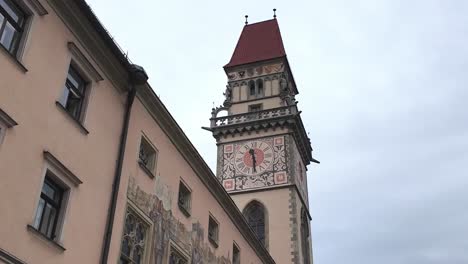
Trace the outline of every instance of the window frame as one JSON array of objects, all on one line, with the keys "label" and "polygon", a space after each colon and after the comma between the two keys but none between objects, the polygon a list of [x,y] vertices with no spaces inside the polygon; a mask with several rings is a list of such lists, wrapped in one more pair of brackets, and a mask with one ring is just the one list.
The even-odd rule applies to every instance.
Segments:
[{"label": "window frame", "polygon": [[1,121],[0,124],[0,150],[1,148],[1,147],[5,137],[6,137],[6,132],[7,128]]},{"label": "window frame", "polygon": [[[155,173],[156,175],[157,164],[159,153],[158,149],[152,143],[144,133],[143,133],[140,138],[138,148],[137,161],[139,165],[147,174],[150,178],[154,178]],[[142,146],[145,145],[150,149],[152,153],[151,156],[153,156],[150,166],[146,164],[145,163],[141,158],[142,153],[141,155]]]},{"label": "window frame", "polygon": [[6,136],[7,130],[19,124],[10,116],[4,111],[0,107],[0,149]]},{"label": "window frame", "polygon": [[[208,239],[212,245],[216,248],[218,248],[219,244],[219,239],[220,227],[219,223],[214,216],[210,213],[209,216],[208,226],[208,230],[207,235],[208,235]],[[214,228],[215,236],[214,238],[213,235],[209,235],[212,234],[212,230]]]},{"label": "window frame", "polygon": [[[33,212],[30,224],[26,225],[29,230],[50,242],[61,250],[65,250],[62,242],[65,236],[65,223],[71,207],[70,201],[75,190],[79,185],[83,183],[80,178],[79,178],[74,174],[61,162],[53,155],[47,151],[43,151],[44,159],[44,166],[40,183],[38,186]],[[61,202],[61,206],[58,219],[55,230],[55,235],[54,240],[48,237],[38,230],[35,224],[36,217],[38,213],[40,198],[43,186],[47,177],[64,190]]]},{"label": "window frame", "polygon": [[[259,112],[263,110],[263,104],[261,103],[257,103],[259,104],[252,104],[248,105],[248,112],[250,113],[254,113]],[[253,108],[255,108],[258,107],[259,109],[260,110],[255,110],[254,112]]]},{"label": "window frame", "polygon": [[[241,260],[241,255],[240,248],[234,240],[233,242],[232,259],[232,264],[240,264]],[[237,256],[237,258],[234,257]]]},{"label": "window frame", "polygon": [[[62,93],[57,101],[70,117],[82,125],[84,123],[85,115],[88,103],[90,86],[91,86],[91,82],[87,75],[83,72],[79,66],[72,60],[67,70],[66,75],[65,81],[62,88]],[[76,114],[73,114],[67,107],[70,97],[71,93],[79,94],[81,97],[79,107]],[[75,79],[77,77],[82,81],[79,85],[79,87],[75,87],[70,79],[69,81],[69,76]],[[66,98],[65,95],[66,91],[67,93]],[[81,86],[81,91],[79,90]]]},{"label": "window frame", "polygon": [[[191,213],[192,193],[192,191],[185,182],[181,179],[179,183],[178,200],[178,206],[179,208],[186,217],[190,217]],[[182,192],[189,197],[187,197],[188,201],[186,206],[184,206],[181,202],[181,192]]]},{"label": "window frame", "polygon": [[[54,166],[47,164],[45,170],[44,175],[41,181],[38,197],[35,201],[36,201],[35,206],[32,222],[29,226],[30,226],[37,232],[42,236],[59,246],[63,251],[64,249],[62,242],[65,234],[64,229],[64,225],[70,206],[69,202],[72,194],[72,189],[73,183],[69,182]],[[40,230],[41,225],[37,226],[36,221],[40,208],[40,203],[42,196],[42,190],[44,185],[46,181],[52,182],[63,190],[61,199],[60,204],[60,208],[57,213],[57,217],[55,225],[53,232],[52,237],[45,234]]]},{"label": "window frame", "polygon": [[[263,245],[268,249],[269,245],[269,229],[268,227],[269,223],[268,216],[268,212],[266,207],[264,204],[257,200],[250,200],[252,201],[248,202],[242,211],[242,213],[247,223],[251,229],[254,234]],[[249,217],[248,217],[250,212],[252,211],[254,206],[261,208],[263,212],[263,237],[259,238],[258,235],[258,227],[252,227]]]},{"label": "window frame", "polygon": [[4,32],[7,22],[14,28],[15,32],[13,36],[12,41],[9,48],[0,43],[0,47],[1,46],[10,54],[14,57],[17,58],[21,48],[22,42],[24,36],[27,32],[28,22],[31,16],[31,12],[26,8],[24,8],[24,4],[22,5],[13,0],[0,0],[4,2],[18,17],[19,22],[16,22],[14,18],[0,5],[0,15],[4,17],[0,24],[0,42]]},{"label": "window frame", "polygon": [[127,213],[130,209],[132,211],[134,216],[138,217],[147,227],[146,231],[145,246],[143,254],[142,263],[145,264],[149,263],[151,255],[151,249],[153,245],[153,232],[150,231],[153,230],[153,223],[149,217],[135,204],[130,200],[127,199],[127,203],[125,208],[123,217],[122,222],[122,231],[120,240],[119,255],[118,259],[120,261],[122,253],[122,242],[124,237],[126,220]]},{"label": "window frame", "polygon": [[185,251],[176,243],[171,239],[170,239],[168,244],[167,259],[165,263],[171,264],[170,263],[171,254],[173,253],[173,252],[186,261],[187,264],[190,263],[191,263],[191,258],[189,253]]},{"label": "window frame", "polygon": [[[66,194],[67,190],[54,179],[54,177],[50,171],[47,171],[42,185],[40,197],[33,226],[41,233],[48,238],[55,241],[59,234],[56,230],[59,223],[61,211],[63,210],[62,206],[65,194]],[[43,230],[46,210],[45,209],[48,204],[56,211],[55,215],[52,220],[53,222],[51,231],[49,230],[50,226],[50,221],[51,219],[49,214],[48,222],[45,226],[46,230]],[[49,197],[44,191],[45,185],[47,185],[53,189],[54,189],[54,193],[58,193],[58,201],[54,201],[54,197]],[[43,206],[40,206],[42,201],[43,201]]]},{"label": "window frame", "polygon": [[[264,82],[263,78],[257,78],[256,80],[252,79],[247,82],[247,91],[248,99],[254,99],[261,98],[265,97],[265,80]],[[254,93],[251,92],[253,91]]]}]

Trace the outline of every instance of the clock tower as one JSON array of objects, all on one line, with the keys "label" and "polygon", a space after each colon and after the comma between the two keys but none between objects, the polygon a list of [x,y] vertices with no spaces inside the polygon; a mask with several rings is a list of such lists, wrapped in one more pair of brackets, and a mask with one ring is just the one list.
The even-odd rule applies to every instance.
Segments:
[{"label": "clock tower", "polygon": [[224,94],[225,100],[222,106],[213,108],[209,128],[217,142],[217,178],[243,213],[247,221],[258,238],[269,251],[277,263],[313,264],[312,252],[309,203],[307,185],[307,167],[311,162],[320,163],[312,157],[312,147],[302,122],[296,97],[299,93],[286,55],[276,16],[274,19],[252,24],[246,22],[230,61],[224,68],[228,81]]}]

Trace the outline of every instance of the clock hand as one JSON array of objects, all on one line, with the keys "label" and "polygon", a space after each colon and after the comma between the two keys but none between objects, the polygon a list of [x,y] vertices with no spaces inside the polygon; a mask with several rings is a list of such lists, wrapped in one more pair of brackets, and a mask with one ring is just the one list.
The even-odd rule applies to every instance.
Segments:
[{"label": "clock hand", "polygon": [[252,157],[253,167],[254,172],[256,172],[256,162],[255,153],[253,149],[250,149],[249,152],[250,153]]}]

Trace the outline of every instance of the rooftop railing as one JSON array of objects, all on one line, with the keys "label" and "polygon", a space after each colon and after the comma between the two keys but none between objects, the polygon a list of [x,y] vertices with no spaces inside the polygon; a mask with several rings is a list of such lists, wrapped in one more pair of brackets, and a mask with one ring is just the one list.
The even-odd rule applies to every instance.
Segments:
[{"label": "rooftop railing", "polygon": [[297,113],[297,105],[286,106],[277,108],[269,109],[258,111],[226,116],[218,117],[211,118],[211,122],[210,127],[213,128],[231,125],[252,122],[271,119],[275,118],[289,115],[293,115]]}]

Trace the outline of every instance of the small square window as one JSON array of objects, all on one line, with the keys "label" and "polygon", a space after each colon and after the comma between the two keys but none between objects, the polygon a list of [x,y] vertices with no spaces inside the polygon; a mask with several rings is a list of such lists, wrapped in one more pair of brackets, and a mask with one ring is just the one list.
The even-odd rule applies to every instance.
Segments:
[{"label": "small square window", "polygon": [[240,251],[238,247],[234,242],[233,244],[233,251],[232,260],[232,264],[240,264]]},{"label": "small square window", "polygon": [[255,104],[253,105],[249,105],[248,107],[248,111],[251,112],[256,112],[261,111],[263,107],[262,104]]},{"label": "small square window", "polygon": [[42,188],[40,198],[38,205],[34,222],[34,228],[41,233],[52,240],[56,240],[60,232],[59,219],[64,207],[63,205],[64,195],[66,191],[65,188],[61,187],[54,179],[49,171],[46,175]]},{"label": "small square window", "polygon": [[120,264],[137,264],[144,263],[146,251],[148,250],[147,244],[149,232],[149,226],[132,208],[128,208],[126,213],[125,220],[124,231],[121,244]]},{"label": "small square window", "polygon": [[171,246],[169,258],[169,264],[188,264],[188,258],[186,257],[175,248],[176,247]]},{"label": "small square window", "polygon": [[151,173],[153,173],[155,168],[157,155],[157,151],[156,150],[146,138],[142,136],[140,144],[139,155],[139,163]]},{"label": "small square window", "polygon": [[190,216],[191,208],[191,192],[189,188],[181,181],[179,185],[178,204],[178,205],[181,210],[186,216]]},{"label": "small square window", "polygon": [[217,221],[210,215],[209,217],[208,234],[208,240],[216,247],[218,247],[219,235],[219,225]]},{"label": "small square window", "polygon": [[4,47],[8,52],[14,56],[17,54],[19,46],[25,27],[27,15],[14,1],[8,0],[0,0],[0,45]]},{"label": "small square window", "polygon": [[65,109],[74,119],[78,121],[82,121],[83,112],[84,108],[86,92],[86,88],[87,84],[85,80],[72,65],[70,65],[63,93],[59,101],[59,102]]}]

